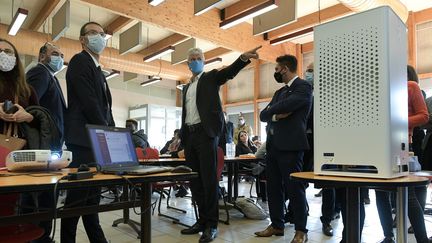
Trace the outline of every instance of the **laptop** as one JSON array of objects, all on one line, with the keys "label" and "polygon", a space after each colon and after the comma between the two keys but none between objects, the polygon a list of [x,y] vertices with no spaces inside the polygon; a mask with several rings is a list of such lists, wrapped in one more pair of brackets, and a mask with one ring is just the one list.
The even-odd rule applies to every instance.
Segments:
[{"label": "laptop", "polygon": [[90,125],[86,125],[95,159],[99,166],[102,173],[115,174],[144,175],[171,171],[173,167],[153,166],[140,165],[138,161],[134,145],[132,141],[131,133],[130,129],[105,126]]}]

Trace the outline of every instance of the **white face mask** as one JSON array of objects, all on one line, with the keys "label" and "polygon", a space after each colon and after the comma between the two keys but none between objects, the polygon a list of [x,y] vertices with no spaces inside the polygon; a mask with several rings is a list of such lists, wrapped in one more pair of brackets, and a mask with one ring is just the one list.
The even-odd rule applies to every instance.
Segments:
[{"label": "white face mask", "polygon": [[16,63],[16,58],[15,56],[11,56],[2,51],[1,53],[0,51],[0,70],[4,72],[8,72],[12,70],[15,67]]}]

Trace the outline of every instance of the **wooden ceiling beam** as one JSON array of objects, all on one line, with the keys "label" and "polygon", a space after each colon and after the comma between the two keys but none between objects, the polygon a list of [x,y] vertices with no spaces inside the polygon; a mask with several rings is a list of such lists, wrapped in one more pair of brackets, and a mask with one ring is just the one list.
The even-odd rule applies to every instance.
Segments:
[{"label": "wooden ceiling beam", "polygon": [[342,4],[338,4],[324,9],[319,12],[315,12],[305,16],[298,18],[296,22],[282,27],[267,33],[267,39],[274,39],[281,36],[294,32],[307,28],[312,27],[320,23],[320,22],[327,21],[352,13],[352,10],[351,10]]},{"label": "wooden ceiling beam", "polygon": [[206,60],[209,60],[214,58],[219,57],[226,54],[231,52],[231,50],[222,47],[218,47],[218,48],[213,49],[204,53],[204,56]]},{"label": "wooden ceiling beam", "polygon": [[260,59],[274,63],[276,58],[281,55],[288,54],[295,54],[295,45],[291,43],[287,44],[289,52],[286,52],[287,48],[283,48],[279,46],[272,46],[260,36],[253,36],[252,26],[249,24],[240,24],[227,30],[223,30],[219,28],[220,19],[219,10],[209,10],[206,14],[198,16],[194,16],[194,0],[183,0],[180,5],[178,1],[167,1],[163,4],[155,8],[149,5],[146,1],[138,0],[123,0],[120,2],[117,0],[81,0],[83,1],[109,10],[144,22],[157,27],[166,29],[183,35],[201,39],[222,47],[235,51],[242,52],[248,51],[258,46],[263,45],[259,51]]},{"label": "wooden ceiling beam", "polygon": [[[186,79],[190,77],[190,70],[185,66],[178,65],[173,67],[170,62],[160,60],[156,60],[152,62],[143,62],[143,55],[134,53],[130,53],[123,55],[119,55],[119,51],[116,49],[107,47],[100,56],[100,61],[104,68],[106,68],[146,75],[155,75],[159,73],[161,77],[176,80]],[[0,24],[0,35],[15,45],[22,55],[27,55],[38,56],[40,47],[48,40],[50,39],[50,35],[23,29],[22,28],[16,36],[7,35],[8,25]],[[64,54],[65,58],[65,62],[69,62],[72,56],[82,51],[82,46],[79,40],[75,40],[67,38],[60,38],[55,44],[60,47]]]},{"label": "wooden ceiling beam", "polygon": [[190,38],[190,37],[183,35],[175,33],[159,41],[140,51],[138,53],[143,55],[146,56],[150,55],[165,48],[169,46],[173,46]]},{"label": "wooden ceiling beam", "polygon": [[267,1],[268,0],[241,0],[221,10],[223,12],[222,16],[222,20],[231,18],[244,12],[254,7]]},{"label": "wooden ceiling beam", "polygon": [[41,9],[36,17],[32,23],[30,24],[29,29],[32,30],[36,31],[42,26],[45,21],[53,11],[60,1],[61,0],[47,0],[43,7]]},{"label": "wooden ceiling beam", "polygon": [[415,24],[419,24],[432,20],[432,8],[428,8],[423,10],[415,12],[414,13]]},{"label": "wooden ceiling beam", "polygon": [[110,23],[104,28],[106,32],[111,33],[113,34],[117,32],[125,26],[133,21],[133,19],[122,16],[119,16]]}]

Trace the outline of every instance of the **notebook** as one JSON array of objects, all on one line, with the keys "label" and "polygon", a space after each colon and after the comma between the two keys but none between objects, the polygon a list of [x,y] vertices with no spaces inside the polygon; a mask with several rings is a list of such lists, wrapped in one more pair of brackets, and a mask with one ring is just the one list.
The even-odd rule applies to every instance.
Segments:
[{"label": "notebook", "polygon": [[87,130],[90,138],[93,153],[96,161],[100,167],[102,173],[115,174],[122,174],[143,175],[164,172],[172,170],[171,167],[139,165],[134,145],[132,141],[131,133],[130,129],[104,126],[90,125],[86,125]]}]

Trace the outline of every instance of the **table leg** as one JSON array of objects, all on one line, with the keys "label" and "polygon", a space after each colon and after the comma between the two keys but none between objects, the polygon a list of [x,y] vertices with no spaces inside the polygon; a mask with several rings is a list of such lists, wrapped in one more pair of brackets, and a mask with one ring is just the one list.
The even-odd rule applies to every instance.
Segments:
[{"label": "table leg", "polygon": [[238,162],[234,162],[233,164],[234,168],[234,196],[233,200],[235,201],[238,197],[238,192],[239,176],[239,164]]},{"label": "table leg", "polygon": [[406,187],[398,187],[397,190],[396,214],[397,222],[397,243],[403,243],[407,242],[407,220],[408,194],[408,188]]},{"label": "table leg", "polygon": [[228,196],[228,202],[232,203],[233,202],[232,197],[232,186],[233,170],[233,163],[227,163],[228,173],[228,187],[227,194],[228,192],[227,198]]},{"label": "table leg", "polygon": [[141,232],[140,236],[141,240],[140,242],[143,243],[151,243],[151,185],[149,182],[145,182],[141,184]]},{"label": "table leg", "polygon": [[357,187],[348,187],[346,190],[346,225],[343,227],[346,227],[346,242],[353,243],[361,243],[360,226],[360,189]]}]

